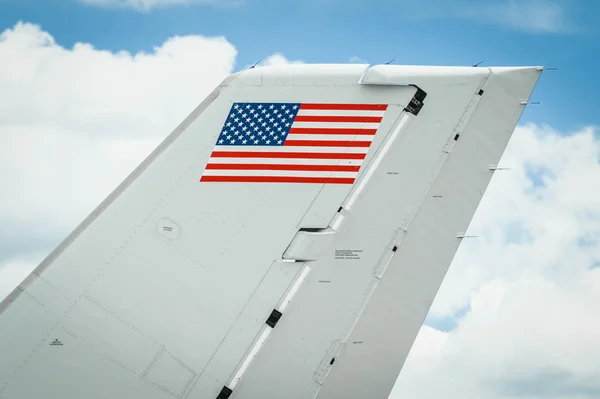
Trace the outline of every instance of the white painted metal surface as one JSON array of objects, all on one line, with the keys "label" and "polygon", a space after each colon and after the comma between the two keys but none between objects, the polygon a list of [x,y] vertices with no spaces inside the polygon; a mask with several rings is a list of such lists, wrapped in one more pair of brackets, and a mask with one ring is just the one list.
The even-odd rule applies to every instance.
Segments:
[{"label": "white painted metal surface", "polygon": [[[387,398],[452,259],[467,228],[508,141],[539,76],[541,68],[483,68],[340,65],[295,65],[252,69],[230,76],[152,153],[0,306],[0,399],[35,398],[169,398],[212,399],[227,391],[233,399]],[[199,182],[233,103],[386,104],[387,108],[353,184],[307,183],[212,183]],[[265,323],[275,309],[282,315],[273,328]],[[426,92],[422,109],[418,104]]]}]

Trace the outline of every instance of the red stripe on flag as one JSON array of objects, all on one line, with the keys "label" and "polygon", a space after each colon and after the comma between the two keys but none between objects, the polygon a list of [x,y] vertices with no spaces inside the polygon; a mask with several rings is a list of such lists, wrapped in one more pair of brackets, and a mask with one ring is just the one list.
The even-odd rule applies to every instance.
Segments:
[{"label": "red stripe on flag", "polygon": [[376,116],[331,116],[309,115],[299,115],[295,118],[294,122],[321,122],[344,123],[378,123],[382,121],[382,117]]},{"label": "red stripe on flag", "polygon": [[296,152],[264,152],[254,151],[244,152],[222,151],[213,151],[210,157],[229,158],[292,158],[297,159],[301,158],[310,159],[364,159],[367,154],[353,153],[330,153]]},{"label": "red stripe on flag", "polygon": [[359,172],[360,166],[356,165],[310,165],[288,164],[207,164],[206,169],[219,170],[278,170],[301,171],[316,171]]},{"label": "red stripe on flag", "polygon": [[315,104],[305,103],[300,106],[300,110],[364,110],[383,111],[387,109],[387,104]]},{"label": "red stripe on flag", "polygon": [[324,147],[370,147],[371,141],[340,141],[318,140],[286,140],[283,146],[300,146],[307,147],[311,146]]},{"label": "red stripe on flag", "polygon": [[357,135],[375,135],[378,129],[366,129],[344,128],[304,128],[292,127],[289,132],[289,134],[320,134],[324,135],[329,134]]},{"label": "red stripe on flag", "polygon": [[271,176],[202,176],[199,182],[243,182],[266,183],[308,183],[331,184],[353,184],[356,178],[322,177],[315,177]]}]

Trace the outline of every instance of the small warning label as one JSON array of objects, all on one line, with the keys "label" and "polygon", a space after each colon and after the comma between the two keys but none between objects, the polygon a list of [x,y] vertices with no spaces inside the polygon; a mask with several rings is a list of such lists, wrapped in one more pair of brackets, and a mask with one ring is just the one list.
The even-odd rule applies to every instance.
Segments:
[{"label": "small warning label", "polygon": [[360,259],[361,253],[362,253],[362,249],[336,249],[335,252],[335,259],[347,259],[356,260]]}]

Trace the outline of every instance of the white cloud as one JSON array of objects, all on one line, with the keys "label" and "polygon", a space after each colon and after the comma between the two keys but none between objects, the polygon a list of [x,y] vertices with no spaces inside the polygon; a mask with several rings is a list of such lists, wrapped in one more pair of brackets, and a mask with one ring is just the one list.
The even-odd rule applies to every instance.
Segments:
[{"label": "white cloud", "polygon": [[444,18],[465,19],[487,24],[493,24],[531,33],[549,33],[571,31],[575,29],[574,25],[571,20],[570,9],[564,0],[491,0],[474,2],[469,0],[455,0],[451,2],[444,0],[433,0],[426,3],[404,2],[405,9],[404,11],[419,18]]},{"label": "white cloud", "polygon": [[521,30],[540,33],[562,31],[569,28],[566,17],[566,12],[562,5],[556,1],[544,0],[510,0],[497,3],[492,2],[479,8],[471,8],[468,12],[465,8],[465,16],[475,19],[483,19],[497,24],[504,25]]},{"label": "white cloud", "polygon": [[468,230],[481,238],[466,239],[460,249],[432,310],[436,315],[447,315],[469,304],[469,295],[482,283],[496,277],[499,272],[507,279],[514,281],[532,274],[537,275],[541,274],[550,279],[570,279],[587,270],[591,264],[600,260],[600,248],[590,244],[600,240],[600,189],[593,186],[600,182],[600,169],[597,164],[600,157],[600,143],[593,129],[589,128],[571,135],[562,136],[551,129],[529,125],[518,129],[500,165],[512,169],[497,172]]},{"label": "white cloud", "polygon": [[353,57],[350,57],[348,62],[351,63],[368,64],[368,62],[364,59],[360,57],[356,56],[351,56]]},{"label": "white cloud", "polygon": [[157,8],[163,8],[167,7],[200,4],[221,5],[219,6],[241,4],[245,0],[78,0],[82,3],[95,6],[135,9],[141,11],[145,11]]},{"label": "white cloud", "polygon": [[13,291],[14,288],[23,281],[41,260],[39,256],[37,257],[32,257],[36,260],[26,259],[19,259],[0,264],[0,301]]},{"label": "white cloud", "polygon": [[55,43],[51,36],[34,25],[20,23],[0,35],[0,59],[11,60],[0,64],[0,172],[3,193],[0,197],[0,263],[28,251],[50,250],[92,210],[167,134],[171,132],[214,87],[232,71],[237,50],[223,38],[194,36],[171,38],[148,54],[113,53],[97,50],[88,44],[78,43],[71,49],[65,49]]},{"label": "white cloud", "polygon": [[447,333],[438,332],[429,327],[423,327],[391,398],[425,399],[442,397],[450,399],[503,398],[600,398],[600,320],[595,315],[600,314],[600,214],[600,131],[590,128],[568,135],[562,135],[549,128],[530,125],[518,128],[501,163],[511,171],[497,171],[468,232],[481,237],[464,241],[432,307],[432,315],[452,317],[455,312],[468,308],[466,315],[458,318],[456,328]]},{"label": "white cloud", "polygon": [[[512,169],[497,172],[468,232],[481,237],[464,241],[432,308],[433,316],[451,318],[460,310],[471,309],[457,319],[457,328],[445,333],[426,326],[421,331],[391,398],[424,399],[443,397],[449,399],[563,398],[568,399],[600,397],[600,322],[595,315],[600,314],[600,268],[591,267],[600,264],[600,167],[600,142],[597,131],[591,128],[564,136],[549,128],[530,125],[519,127],[501,164]],[[57,45],[49,34],[30,24],[20,24],[0,35],[0,59],[16,60],[0,64],[0,175],[4,195],[0,196],[0,298],[8,293],[49,252],[232,70],[237,50],[223,38],[192,36],[172,38],[148,54],[110,53],[81,43],[68,50]],[[290,62],[284,55],[274,54],[260,65],[276,65]]]},{"label": "white cloud", "polygon": [[298,64],[302,64],[305,62],[298,60],[290,60],[281,53],[275,53],[263,59],[259,60],[253,64],[246,65],[243,69],[248,69],[253,67],[258,68],[269,66],[290,65]]},{"label": "white cloud", "polygon": [[288,60],[283,54],[279,53],[275,53],[264,60],[258,65],[262,67],[267,66],[283,65],[292,64],[302,64],[303,62],[298,60],[294,61]]}]

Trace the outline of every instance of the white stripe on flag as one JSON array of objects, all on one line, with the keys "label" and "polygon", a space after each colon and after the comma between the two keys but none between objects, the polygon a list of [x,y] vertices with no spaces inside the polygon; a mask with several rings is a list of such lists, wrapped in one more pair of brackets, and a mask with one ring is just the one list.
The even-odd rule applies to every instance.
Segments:
[{"label": "white stripe on flag", "polygon": [[290,133],[288,136],[288,140],[310,140],[308,141],[316,140],[339,141],[372,141],[374,136],[372,135],[341,135],[333,134],[335,135],[321,134],[296,134]]},{"label": "white stripe on flag", "polygon": [[266,146],[262,147],[246,146],[216,146],[213,152],[247,152],[251,153],[262,152],[290,152],[295,153],[299,152],[320,153],[367,153],[370,147],[333,147],[299,146]]},{"label": "white stripe on flag", "polygon": [[295,158],[243,158],[242,162],[240,158],[210,157],[208,164],[255,164],[304,165],[310,164],[311,165],[331,165],[354,166],[360,166],[364,160],[344,159],[317,159]]},{"label": "white stripe on flag", "polygon": [[352,178],[356,177],[357,172],[341,172],[319,171],[272,170],[234,170],[212,169],[206,169],[203,175],[212,176],[283,176],[306,177],[335,177]]},{"label": "white stripe on flag", "polygon": [[300,109],[297,115],[302,116],[357,116],[376,116],[383,117],[386,111],[352,110],[312,110]]},{"label": "white stripe on flag", "polygon": [[339,128],[354,129],[378,129],[379,123],[352,122],[302,122],[294,121],[291,128],[310,128],[333,129]]}]

